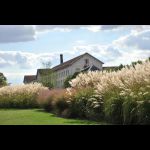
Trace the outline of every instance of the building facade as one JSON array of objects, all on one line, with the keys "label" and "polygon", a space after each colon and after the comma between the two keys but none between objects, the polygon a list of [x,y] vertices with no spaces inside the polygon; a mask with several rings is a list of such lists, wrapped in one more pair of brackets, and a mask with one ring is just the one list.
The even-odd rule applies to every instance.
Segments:
[{"label": "building facade", "polygon": [[32,83],[36,82],[36,75],[25,75],[24,78],[24,82],[23,80],[24,84],[26,84]]},{"label": "building facade", "polygon": [[[33,77],[34,81],[35,81],[35,79],[34,77],[36,77],[36,81],[39,82],[43,79],[41,78],[46,78],[47,80],[51,80],[53,79],[55,84],[55,88],[63,88],[64,84],[64,82],[68,76],[75,74],[73,73],[84,71],[84,70],[89,71],[93,71],[97,70],[101,71],[103,69],[103,65],[104,63],[98,59],[88,53],[85,53],[81,55],[69,60],[65,62],[63,60],[63,56],[61,53],[60,58],[60,64],[50,69],[38,69],[37,71],[37,75]],[[24,83],[29,83],[31,78],[32,77],[25,76]],[[52,75],[53,77],[50,76]]]},{"label": "building facade", "polygon": [[82,55],[81,55],[70,60],[65,62],[63,62],[63,57],[64,56],[60,55],[60,65],[54,67],[51,69],[55,72],[56,76],[56,87],[58,88],[62,88],[64,84],[65,79],[70,75],[72,75],[76,72],[80,72],[87,68],[95,68],[95,70],[102,70],[103,67],[102,66],[104,63],[91,55],[87,53],[86,53]]}]

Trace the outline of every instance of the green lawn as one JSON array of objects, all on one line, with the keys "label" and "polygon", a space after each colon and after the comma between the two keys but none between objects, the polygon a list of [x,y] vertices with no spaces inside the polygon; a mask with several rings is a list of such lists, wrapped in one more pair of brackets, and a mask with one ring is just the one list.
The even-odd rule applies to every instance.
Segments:
[{"label": "green lawn", "polygon": [[105,123],[99,123],[91,121],[84,120],[72,119],[66,119],[58,117],[55,116],[55,115],[42,111],[44,110],[38,109],[20,109],[22,110],[16,109],[0,109],[0,125],[92,125],[107,124]]}]

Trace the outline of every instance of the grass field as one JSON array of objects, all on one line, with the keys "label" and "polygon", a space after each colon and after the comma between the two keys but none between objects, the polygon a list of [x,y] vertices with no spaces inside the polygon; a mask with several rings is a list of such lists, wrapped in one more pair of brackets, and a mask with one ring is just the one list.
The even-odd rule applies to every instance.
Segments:
[{"label": "grass field", "polygon": [[92,125],[107,124],[105,123],[99,123],[91,121],[84,120],[72,119],[66,119],[58,117],[55,116],[55,115],[42,111],[44,110],[38,109],[20,109],[22,110],[16,109],[0,109],[0,125]]}]

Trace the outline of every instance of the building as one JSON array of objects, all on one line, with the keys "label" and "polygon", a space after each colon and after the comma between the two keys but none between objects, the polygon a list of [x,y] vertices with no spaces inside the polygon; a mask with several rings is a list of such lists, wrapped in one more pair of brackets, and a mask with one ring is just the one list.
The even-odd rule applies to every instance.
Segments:
[{"label": "building", "polygon": [[36,81],[36,75],[25,75],[24,78],[24,82],[23,80],[24,84],[27,84],[32,83]]},{"label": "building", "polygon": [[43,77],[47,77],[47,79],[51,76],[48,76],[52,73],[52,69],[47,69],[49,68],[45,69],[38,69],[37,72],[36,79],[37,81],[41,81]]},{"label": "building", "polygon": [[[52,68],[52,71],[55,72],[56,80],[56,87],[58,88],[62,88],[64,84],[65,79],[70,75],[72,75],[76,72],[80,72],[84,70],[90,71],[101,70],[102,70],[103,67],[102,66],[104,63],[91,55],[88,53],[84,53],[86,54],[83,54],[79,56],[65,62],[63,60],[63,56],[61,53],[60,58],[60,64]],[[39,78],[38,75],[37,78]]]},{"label": "building", "polygon": [[[24,77],[24,83],[30,83],[35,81],[40,82],[42,79],[43,78],[45,79],[46,76],[46,80],[50,80],[54,79],[55,84],[55,88],[62,88],[64,86],[64,82],[65,80],[68,76],[72,75],[77,72],[88,71],[94,71],[99,70],[100,72],[103,68],[103,65],[104,63],[98,59],[88,53],[85,53],[81,55],[69,60],[64,62],[62,53],[61,55],[60,53],[60,64],[50,69],[38,69],[37,71],[37,75],[33,75],[27,76]],[[48,75],[52,75],[53,73],[53,77],[52,79],[51,76]]]}]

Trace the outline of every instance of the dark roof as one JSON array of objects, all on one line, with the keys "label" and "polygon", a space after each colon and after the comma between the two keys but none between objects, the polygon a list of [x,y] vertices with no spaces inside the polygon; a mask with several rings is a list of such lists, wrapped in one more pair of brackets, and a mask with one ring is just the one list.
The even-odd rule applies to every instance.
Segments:
[{"label": "dark roof", "polygon": [[85,53],[72,59],[63,63],[52,68],[53,71],[57,71],[58,70],[63,69],[71,65],[81,58],[85,55],[88,54],[89,55],[103,64],[105,64],[103,62],[89,54],[90,53]]},{"label": "dark roof", "polygon": [[24,82],[30,83],[31,82],[35,81],[36,79],[36,75],[25,75],[24,78]]},{"label": "dark roof", "polygon": [[96,71],[101,70],[99,68],[93,65],[91,66],[89,66],[85,68],[82,70],[80,71]]}]

